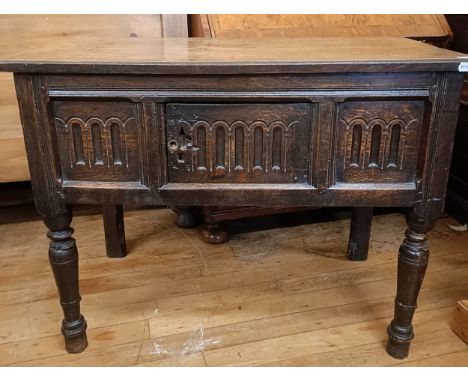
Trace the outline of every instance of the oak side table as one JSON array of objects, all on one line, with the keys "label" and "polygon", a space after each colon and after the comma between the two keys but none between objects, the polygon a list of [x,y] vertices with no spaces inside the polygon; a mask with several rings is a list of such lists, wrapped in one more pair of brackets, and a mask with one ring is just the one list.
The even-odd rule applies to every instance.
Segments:
[{"label": "oak side table", "polygon": [[[380,206],[408,207],[408,228],[399,252],[398,277],[394,317],[388,328],[387,353],[396,358],[406,358],[413,335],[412,319],[429,256],[427,236],[443,208],[463,74],[468,65],[468,57],[419,42],[398,38],[248,39],[167,39],[129,42],[59,38],[47,45],[34,46],[25,41],[12,41],[16,48],[0,51],[0,71],[13,71],[37,209],[49,230],[50,247],[49,256],[64,314],[62,328],[67,352],[79,353],[87,347],[86,322],[80,311],[77,249],[70,224],[72,217],[70,206],[74,204],[98,204],[106,206],[107,218],[118,222],[121,205],[234,206],[345,206],[366,208]],[[117,223],[115,237],[120,237]]]}]

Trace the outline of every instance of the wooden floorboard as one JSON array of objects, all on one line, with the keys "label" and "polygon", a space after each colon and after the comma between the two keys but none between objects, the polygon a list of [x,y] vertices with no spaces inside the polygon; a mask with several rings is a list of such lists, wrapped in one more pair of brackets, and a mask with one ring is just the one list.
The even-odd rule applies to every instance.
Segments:
[{"label": "wooden floorboard", "polygon": [[236,234],[229,243],[213,246],[200,241],[195,230],[183,230],[175,226],[173,213],[169,210],[154,209],[126,212],[125,219],[129,255],[122,259],[106,258],[101,214],[78,215],[73,222],[80,258],[82,309],[88,321],[89,348],[82,354],[72,355],[65,353],[60,332],[61,311],[47,257],[46,229],[40,220],[28,217],[21,221],[22,210],[2,209],[0,219],[0,365],[31,366],[206,366],[245,365],[294,366],[468,366],[468,346],[450,330],[449,325],[457,300],[468,297],[468,232],[451,231],[446,224],[457,224],[450,218],[441,218],[430,236],[431,256],[415,319],[415,336],[409,359],[396,361],[385,353],[386,328],[392,315],[396,284],[397,252],[405,230],[404,216],[396,213],[376,216],[373,223],[368,262],[351,262],[346,259],[349,219]]}]

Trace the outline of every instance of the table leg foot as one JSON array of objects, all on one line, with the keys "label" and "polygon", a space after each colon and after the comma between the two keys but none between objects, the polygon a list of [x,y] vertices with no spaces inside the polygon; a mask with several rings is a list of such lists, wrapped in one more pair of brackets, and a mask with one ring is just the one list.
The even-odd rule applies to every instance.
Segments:
[{"label": "table leg foot", "polygon": [[202,241],[211,244],[221,244],[229,241],[230,237],[229,233],[224,229],[222,225],[218,224],[203,224],[199,229],[199,235]]},{"label": "table leg foot", "polygon": [[75,322],[69,322],[63,321],[62,326],[62,333],[64,337],[66,351],[69,353],[80,353],[84,351],[88,345],[87,337],[86,332],[87,325],[85,320],[83,316],[81,316],[80,319]]},{"label": "table leg foot", "polygon": [[399,359],[403,359],[408,357],[409,353],[410,343],[413,337],[413,333],[412,329],[406,333],[401,332],[403,331],[396,332],[392,321],[387,330],[388,335],[388,339],[386,349],[388,354],[394,358]]}]

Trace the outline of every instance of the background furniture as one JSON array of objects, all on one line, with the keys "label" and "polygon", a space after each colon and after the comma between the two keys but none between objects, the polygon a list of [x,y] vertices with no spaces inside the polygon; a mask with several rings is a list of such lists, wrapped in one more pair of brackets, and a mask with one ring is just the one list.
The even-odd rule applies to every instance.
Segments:
[{"label": "background furniture", "polygon": [[403,37],[407,37],[427,42],[440,47],[448,47],[453,35],[444,15],[314,15],[253,15],[203,14],[201,15],[190,15],[190,22],[189,27],[191,36],[198,37],[232,38],[247,37]]},{"label": "background furniture", "polygon": [[468,344],[468,300],[461,300],[457,302],[455,313],[453,319],[451,323],[451,328],[464,342]]},{"label": "background furniture", "polygon": [[[446,210],[462,224],[468,223],[468,78],[466,75],[460,101],[460,110],[454,145],[447,195]],[[454,39],[451,48],[459,52],[468,53],[468,15],[446,15],[447,19],[454,32]]]}]

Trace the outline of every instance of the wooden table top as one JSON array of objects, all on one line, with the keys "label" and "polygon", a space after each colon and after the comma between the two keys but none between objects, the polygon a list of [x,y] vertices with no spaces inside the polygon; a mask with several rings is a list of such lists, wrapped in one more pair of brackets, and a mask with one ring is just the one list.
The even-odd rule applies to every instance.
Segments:
[{"label": "wooden table top", "polygon": [[234,39],[196,39],[192,38],[142,39],[55,38],[52,42],[38,39],[19,40],[8,39],[0,44],[0,70],[15,72],[92,73],[146,73],[150,74],[179,73],[211,73],[215,74],[242,73],[289,73],[379,71],[390,71],[397,72],[417,70],[458,71],[460,62],[468,62],[468,56],[463,54],[438,48],[424,43],[403,38],[292,38]]}]

